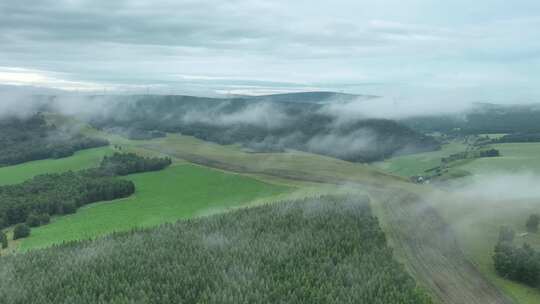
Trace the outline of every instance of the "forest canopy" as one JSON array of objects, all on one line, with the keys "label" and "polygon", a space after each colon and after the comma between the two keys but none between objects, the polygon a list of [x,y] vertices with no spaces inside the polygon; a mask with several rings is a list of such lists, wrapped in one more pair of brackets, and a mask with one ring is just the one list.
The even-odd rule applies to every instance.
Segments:
[{"label": "forest canopy", "polygon": [[72,130],[64,130],[48,123],[42,114],[37,114],[27,118],[8,117],[0,119],[0,166],[13,165],[29,161],[51,158],[60,158],[70,156],[75,152],[80,150],[109,145],[108,141],[98,138],[89,137]]},{"label": "forest canopy", "polygon": [[[35,303],[221,303],[358,303],[383,304],[391,303],[426,304],[432,301],[416,285],[413,279],[395,259],[377,220],[372,214],[366,197],[320,197],[238,210],[220,215],[168,224],[152,229],[113,234],[99,240],[76,242],[24,254],[0,257],[0,271],[3,275],[0,285],[0,298],[12,304]],[[18,271],[11,271],[14,264]]]},{"label": "forest canopy", "polygon": [[133,153],[115,153],[111,156],[105,156],[102,161],[99,168],[100,171],[107,175],[119,175],[121,176],[135,173],[161,170],[170,165],[171,165],[172,161],[169,157],[162,158],[154,157],[143,157]]}]

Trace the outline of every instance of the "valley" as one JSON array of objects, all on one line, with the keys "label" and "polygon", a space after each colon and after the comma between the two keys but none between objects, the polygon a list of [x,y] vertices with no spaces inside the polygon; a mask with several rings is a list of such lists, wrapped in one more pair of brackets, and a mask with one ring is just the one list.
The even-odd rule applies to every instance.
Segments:
[{"label": "valley", "polygon": [[540,304],[540,85],[540,0],[503,1],[368,0],[302,1],[271,0],[121,1],[46,0],[42,1],[0,1],[0,304],[494,304]]},{"label": "valley", "polygon": [[[502,279],[494,272],[491,254],[501,224],[506,222],[520,233],[520,221],[535,209],[534,202],[517,206],[513,200],[494,204],[499,211],[486,214],[486,205],[466,203],[472,199],[471,194],[461,194],[457,189],[465,184],[473,184],[476,177],[513,167],[518,173],[522,170],[516,165],[534,162],[537,144],[494,144],[489,146],[501,151],[501,157],[471,159],[450,163],[440,182],[434,182],[433,186],[410,183],[409,176],[419,175],[441,163],[441,159],[468,149],[466,144],[458,139],[443,144],[441,150],[393,157],[373,164],[353,163],[326,156],[292,150],[280,152],[255,152],[237,144],[223,145],[172,132],[154,139],[128,139],[116,133],[86,127],[81,129],[87,135],[108,141],[111,146],[80,151],[66,158],[41,160],[0,168],[4,184],[14,184],[40,174],[86,169],[98,166],[102,158],[117,153],[134,153],[148,157],[171,157],[172,166],[161,171],[133,174],[121,177],[134,183],[136,190],[132,196],[118,200],[96,203],[80,208],[75,214],[52,217],[51,223],[32,229],[30,236],[16,241],[9,241],[9,247],[0,253],[29,252],[60,244],[95,239],[99,240],[111,234],[143,229],[199,218],[212,218],[218,214],[229,213],[293,199],[311,199],[323,195],[367,195],[374,213],[377,217],[397,260],[436,303],[534,303],[540,296],[536,290]],[[526,235],[520,242],[540,244],[535,235]],[[466,171],[465,177],[455,178],[453,171]],[[58,123],[62,117],[48,116]],[[12,236],[11,227],[6,235]]]}]

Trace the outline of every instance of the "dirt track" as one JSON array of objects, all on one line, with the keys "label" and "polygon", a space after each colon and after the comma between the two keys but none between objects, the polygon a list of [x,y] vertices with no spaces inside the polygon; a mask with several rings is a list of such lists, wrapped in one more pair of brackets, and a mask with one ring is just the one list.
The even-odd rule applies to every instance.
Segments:
[{"label": "dirt track", "polygon": [[397,254],[401,256],[403,261],[420,283],[434,294],[441,303],[484,304],[514,303],[483,277],[483,276],[466,258],[457,243],[453,232],[434,209],[414,194],[405,194],[399,190],[375,191],[374,196],[376,207],[381,213],[380,217],[388,237]]}]

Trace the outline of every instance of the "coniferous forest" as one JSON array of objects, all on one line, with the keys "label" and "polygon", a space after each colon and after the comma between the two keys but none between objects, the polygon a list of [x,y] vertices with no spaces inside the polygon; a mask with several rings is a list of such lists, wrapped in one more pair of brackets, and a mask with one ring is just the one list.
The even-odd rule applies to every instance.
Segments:
[{"label": "coniferous forest", "polygon": [[395,260],[376,218],[372,215],[367,198],[335,197],[327,196],[243,209],[210,217],[188,220],[151,229],[114,234],[95,241],[81,241],[30,252],[24,255],[11,255],[0,258],[0,298],[7,303],[249,303],[407,303],[414,304],[431,303],[430,299],[416,286],[414,281]]},{"label": "coniferous forest", "polygon": [[0,120],[0,166],[13,165],[29,161],[51,158],[60,158],[70,156],[75,152],[80,150],[108,145],[109,144],[105,139],[87,137],[73,130],[63,130],[47,122],[42,114],[37,114],[27,118],[23,118],[11,117]]},{"label": "coniferous forest", "polygon": [[116,153],[111,156],[105,156],[100,165],[100,169],[103,173],[111,175],[127,175],[141,172],[156,171],[163,169],[171,164],[172,162],[170,158],[142,157],[134,153]]}]

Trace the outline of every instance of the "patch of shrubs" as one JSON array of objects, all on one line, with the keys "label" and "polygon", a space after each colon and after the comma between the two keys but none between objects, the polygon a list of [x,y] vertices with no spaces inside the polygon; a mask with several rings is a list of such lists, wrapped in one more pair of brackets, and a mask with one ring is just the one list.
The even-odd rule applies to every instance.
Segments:
[{"label": "patch of shrubs", "polygon": [[23,223],[22,223],[15,225],[13,232],[13,240],[15,240],[27,237],[31,234],[30,233],[31,229],[30,228],[27,224]]}]

